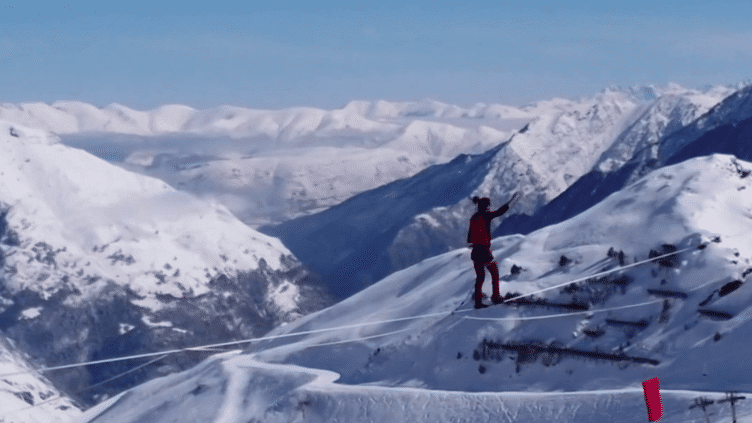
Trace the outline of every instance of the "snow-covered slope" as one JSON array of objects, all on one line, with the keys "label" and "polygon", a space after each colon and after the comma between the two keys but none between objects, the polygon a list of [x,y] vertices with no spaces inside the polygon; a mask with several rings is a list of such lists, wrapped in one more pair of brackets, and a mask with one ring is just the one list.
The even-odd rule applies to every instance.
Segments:
[{"label": "snow-covered slope", "polygon": [[[437,391],[414,388],[392,388],[377,386],[355,386],[332,383],[338,376],[334,372],[296,366],[268,364],[244,355],[235,358],[216,357],[187,372],[151,382],[86,412],[79,423],[126,423],[147,421],[157,423],[184,421],[189,415],[193,422],[245,423],[250,421],[279,422],[361,423],[370,422],[507,423],[523,422],[536,423],[560,422],[565,423],[641,423],[647,420],[642,388],[574,392],[570,393]],[[706,423],[705,417],[699,408],[691,409],[687,406],[700,398],[723,400],[726,396],[721,392],[701,392],[661,389],[661,401],[664,423]],[[708,407],[708,413],[714,423],[732,423],[731,411],[726,403]],[[736,405],[737,417],[748,418],[752,413],[752,407],[743,402]],[[252,391],[244,390],[251,380],[268,382],[253,386]]]},{"label": "snow-covered slope", "polygon": [[[219,356],[188,372],[144,385],[92,411],[83,420],[89,422],[173,421],[177,414],[196,416],[196,421],[367,421],[387,418],[391,421],[560,421],[565,422],[646,421],[640,382],[659,377],[666,422],[706,421],[700,408],[690,408],[699,397],[721,400],[725,391],[750,392],[752,367],[748,356],[752,291],[752,242],[752,180],[748,176],[752,165],[725,154],[695,159],[657,170],[574,218],[524,236],[518,235],[494,239],[493,251],[503,276],[502,293],[532,294],[525,303],[519,301],[475,311],[468,305],[474,277],[467,249],[448,252],[395,273],[376,284],[331,307],[274,330],[271,335],[302,334],[261,342],[239,357]],[[685,252],[596,278],[591,275],[679,249]],[[715,421],[731,422],[729,406],[718,403],[709,409]],[[752,408],[748,400],[736,405],[740,418],[752,418]],[[155,400],[149,407],[141,407],[147,397]],[[520,267],[520,272],[508,273],[513,264]]]},{"label": "snow-covered slope", "polygon": [[[662,90],[654,89],[660,97],[647,101],[637,98],[633,91],[608,89],[593,98],[576,102],[560,99],[540,102],[525,110],[537,117],[500,148],[493,148],[494,158],[479,160],[468,158],[466,164],[437,165],[396,185],[385,186],[357,196],[335,208],[311,216],[294,219],[276,226],[261,227],[260,231],[279,237],[304,262],[323,275],[335,292],[347,295],[389,274],[426,258],[465,245],[468,218],[476,207],[468,200],[472,195],[487,196],[497,208],[516,191],[522,192],[522,198],[509,214],[533,214],[563,192],[578,179],[600,163],[615,165],[627,154],[661,137],[666,130],[683,124],[721,98],[722,90],[705,93],[673,86]],[[349,227],[347,231],[325,228],[335,222],[340,227]],[[406,187],[395,196],[395,186]]]},{"label": "snow-covered slope", "polygon": [[72,400],[58,391],[47,379],[40,375],[34,369],[9,341],[0,335],[0,374],[14,374],[10,376],[4,376],[0,382],[0,421],[7,423],[35,423],[39,422],[52,423],[68,423],[81,416],[81,411]]},{"label": "snow-covered slope", "polygon": [[[280,241],[247,228],[222,205],[203,202],[156,179],[127,172],[85,152],[62,145],[45,132],[0,122],[0,249],[4,282],[0,288],[0,327],[24,351],[50,365],[204,342],[208,339],[225,340],[236,337],[261,334],[281,322],[294,319],[325,304],[329,298],[321,287],[307,283],[307,273]],[[54,381],[65,387],[78,387],[117,370],[117,365],[104,369],[76,370],[54,373]],[[173,362],[173,366],[184,367],[187,362]]]}]

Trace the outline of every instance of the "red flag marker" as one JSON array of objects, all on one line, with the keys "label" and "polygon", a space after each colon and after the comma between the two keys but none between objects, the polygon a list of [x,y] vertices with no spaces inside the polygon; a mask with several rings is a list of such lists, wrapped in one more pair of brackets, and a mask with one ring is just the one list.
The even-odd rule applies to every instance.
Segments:
[{"label": "red flag marker", "polygon": [[642,383],[644,392],[649,422],[654,422],[660,420],[662,416],[662,404],[659,389],[659,382],[658,378],[654,378],[647,380]]}]

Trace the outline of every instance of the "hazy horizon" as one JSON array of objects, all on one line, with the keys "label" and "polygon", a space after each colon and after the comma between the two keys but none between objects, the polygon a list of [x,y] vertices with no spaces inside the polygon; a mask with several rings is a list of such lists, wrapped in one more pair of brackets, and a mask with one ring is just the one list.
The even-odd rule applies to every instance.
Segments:
[{"label": "hazy horizon", "polygon": [[734,85],[750,77],[746,70],[752,68],[752,34],[744,18],[752,13],[752,4],[709,5],[699,2],[631,2],[622,4],[581,1],[563,5],[543,1],[507,6],[486,2],[462,3],[382,2],[375,6],[326,0],[313,5],[297,2],[261,6],[233,2],[193,5],[178,2],[110,4],[89,1],[68,5],[46,2],[8,4],[0,15],[0,62],[6,82],[0,90],[0,103],[82,101],[101,107],[114,102],[140,111],[166,104],[184,104],[201,110],[225,104],[258,109],[276,109],[301,106],[335,109],[355,100],[419,101],[426,98],[467,107],[480,102],[519,106],[554,97],[574,99],[590,96],[608,86],[665,85],[671,81],[693,89],[711,85]]}]

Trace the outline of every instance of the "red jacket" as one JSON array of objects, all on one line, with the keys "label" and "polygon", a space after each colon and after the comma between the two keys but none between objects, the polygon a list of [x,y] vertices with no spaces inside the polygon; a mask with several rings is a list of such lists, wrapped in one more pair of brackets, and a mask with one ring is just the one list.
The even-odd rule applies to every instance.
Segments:
[{"label": "red jacket", "polygon": [[491,243],[491,236],[490,225],[493,218],[503,215],[509,209],[509,205],[506,204],[497,210],[492,212],[488,211],[479,211],[474,214],[470,220],[470,227],[468,233],[467,242],[476,245],[484,245],[490,247]]}]

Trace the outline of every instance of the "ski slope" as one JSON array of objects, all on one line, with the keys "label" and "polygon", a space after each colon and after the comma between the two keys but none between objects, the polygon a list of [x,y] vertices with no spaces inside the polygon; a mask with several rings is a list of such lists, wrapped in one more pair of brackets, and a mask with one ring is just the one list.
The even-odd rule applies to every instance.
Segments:
[{"label": "ski slope", "polygon": [[[291,365],[278,365],[261,362],[244,355],[227,354],[210,359],[182,375],[173,375],[151,382],[135,391],[131,391],[87,411],[78,422],[82,423],[161,422],[184,421],[225,423],[254,421],[275,422],[325,422],[342,423],[394,421],[405,422],[473,423],[478,422],[529,422],[634,423],[647,421],[642,387],[610,390],[542,393],[534,392],[479,392],[441,391],[413,388],[390,388],[378,386],[350,386],[336,383],[337,373]],[[703,412],[686,407],[701,396],[718,400],[724,398],[723,393],[673,390],[661,390],[663,409],[662,422],[705,423]],[[731,422],[730,407],[717,405],[709,410],[713,423]],[[752,406],[737,405],[737,416],[752,415]],[[247,387],[252,384],[252,397]]]}]

